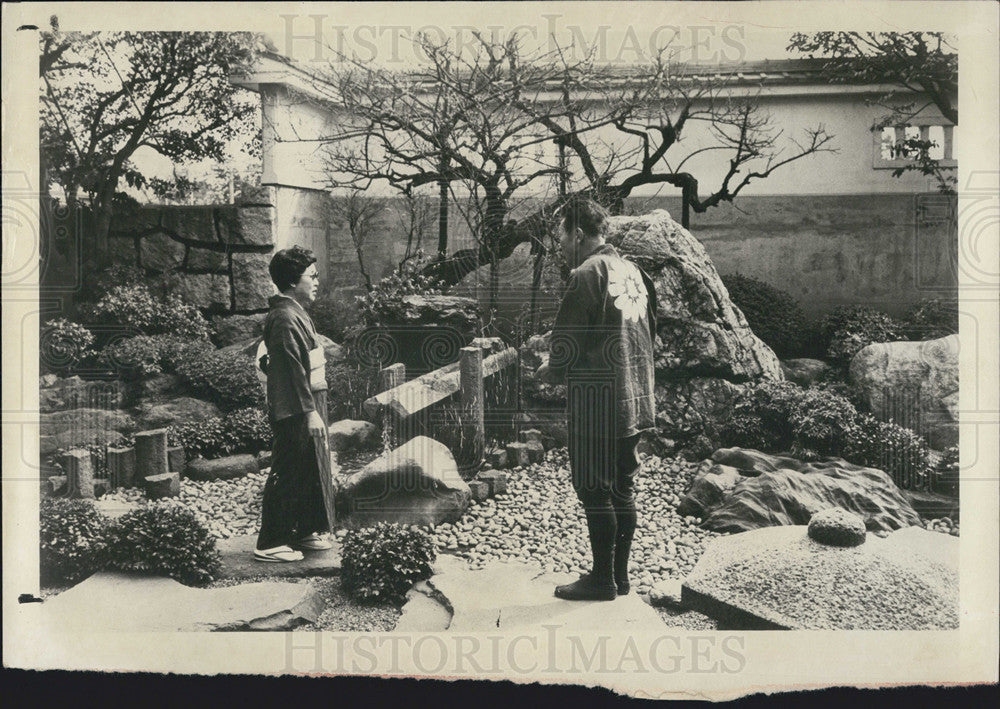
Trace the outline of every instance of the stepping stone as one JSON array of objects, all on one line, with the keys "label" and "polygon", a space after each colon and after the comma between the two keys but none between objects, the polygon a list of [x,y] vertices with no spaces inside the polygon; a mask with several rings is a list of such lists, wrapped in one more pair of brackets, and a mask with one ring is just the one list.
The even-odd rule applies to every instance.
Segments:
[{"label": "stepping stone", "polygon": [[477,475],[477,479],[487,483],[489,488],[489,495],[492,496],[500,494],[505,494],[507,490],[507,477],[505,473],[497,470],[482,470]]},{"label": "stepping stone", "polygon": [[529,451],[526,443],[515,442],[507,444],[506,448],[507,458],[507,462],[510,467],[524,467],[530,464]]},{"label": "stepping stone", "polygon": [[480,503],[489,497],[489,484],[483,480],[473,480],[468,482],[468,485],[472,494],[472,499]]},{"label": "stepping stone", "polygon": [[334,548],[324,551],[303,551],[304,560],[284,563],[256,561],[253,556],[257,538],[257,534],[247,534],[216,541],[222,562],[221,578],[251,578],[268,577],[285,578],[323,576],[335,576],[340,574],[341,564],[339,544],[336,539],[330,538]]},{"label": "stepping stone", "polygon": [[804,525],[762,528],[713,540],[683,584],[682,599],[685,606],[717,619],[720,629],[937,630],[958,629],[958,538],[917,528],[894,533],[883,539],[870,534],[864,543],[854,547],[834,547],[809,539]]},{"label": "stepping stone", "polygon": [[74,587],[40,604],[38,622],[53,632],[102,632],[240,631],[249,630],[284,631],[318,619],[323,607],[322,598],[311,584],[269,581],[223,588],[203,589],[187,587],[169,578],[105,572],[99,572]]},{"label": "stepping stone", "polygon": [[451,611],[434,598],[413,588],[407,594],[407,600],[402,609],[402,613],[395,627],[393,632],[441,632],[448,629],[452,616]]},{"label": "stepping stone", "polygon": [[554,586],[575,580],[577,575],[548,573],[533,564],[497,563],[480,570],[455,567],[436,574],[428,580],[428,585],[440,594],[453,611],[448,631],[476,632],[547,626],[580,630],[606,629],[613,632],[647,631],[664,625],[657,612],[633,593],[611,601],[580,602],[559,599],[554,596]]}]

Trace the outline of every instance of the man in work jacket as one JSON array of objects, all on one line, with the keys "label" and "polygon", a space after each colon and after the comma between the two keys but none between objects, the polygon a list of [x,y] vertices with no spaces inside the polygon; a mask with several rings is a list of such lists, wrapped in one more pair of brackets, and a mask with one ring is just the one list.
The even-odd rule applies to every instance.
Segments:
[{"label": "man in work jacket", "polygon": [[537,372],[539,377],[552,383],[567,383],[569,450],[573,486],[585,510],[593,560],[592,571],[573,583],[555,588],[555,596],[572,600],[610,600],[629,591],[628,560],[637,518],[633,487],[638,461],[634,450],[642,431],[654,428],[653,367],[653,344],[656,334],[654,285],[648,275],[603,240],[608,213],[593,201],[574,197],[563,209],[561,248],[568,265],[573,269],[551,334],[549,363]]},{"label": "man in work jacket", "polygon": [[315,300],[319,284],[315,256],[305,248],[293,247],[276,253],[269,266],[270,275],[280,293],[269,300],[270,310],[264,324],[264,339],[267,349],[266,371],[269,418],[274,432],[271,470],[263,492],[261,525],[254,556],[258,561],[291,562],[304,558],[300,550],[327,550],[332,546],[318,534],[330,530],[323,499],[316,439],[327,440],[325,356],[313,323],[305,307]]}]

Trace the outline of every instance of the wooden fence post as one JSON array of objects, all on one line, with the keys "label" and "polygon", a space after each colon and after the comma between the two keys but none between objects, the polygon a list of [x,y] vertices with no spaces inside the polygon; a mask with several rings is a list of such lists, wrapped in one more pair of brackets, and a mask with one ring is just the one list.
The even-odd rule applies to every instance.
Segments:
[{"label": "wooden fence post", "polygon": [[[409,438],[404,438],[407,432],[403,430],[404,422],[397,420],[397,417],[387,408],[382,415],[383,440],[392,448],[396,448]],[[405,383],[406,370],[404,363],[396,363],[383,368],[379,373],[379,393],[391,390]]]},{"label": "wooden fence post", "polygon": [[483,365],[483,351],[480,346],[462,348],[460,353],[459,376],[463,443],[469,441],[469,447],[462,446],[463,451],[469,451],[471,459],[463,462],[477,466],[481,461],[485,443],[485,423]]}]

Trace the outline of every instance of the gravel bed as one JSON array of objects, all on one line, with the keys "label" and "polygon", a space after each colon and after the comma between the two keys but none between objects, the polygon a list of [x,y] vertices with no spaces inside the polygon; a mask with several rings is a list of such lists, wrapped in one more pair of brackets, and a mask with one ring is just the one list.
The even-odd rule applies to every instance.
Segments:
[{"label": "gravel bed", "polygon": [[[157,504],[168,506],[179,506],[190,509],[215,539],[224,539],[241,535],[258,533],[259,529],[263,489],[269,472],[269,468],[257,473],[252,473],[243,478],[202,482],[182,478],[179,497],[161,499]],[[341,473],[351,473],[361,468],[381,453],[377,450],[359,453],[345,457],[340,461]],[[139,488],[123,488],[103,496],[102,500],[140,504],[149,503],[144,494]]]},{"label": "gravel bed", "polygon": [[943,518],[927,520],[924,525],[927,530],[939,532],[955,536],[960,536],[960,528],[959,523],[953,521],[948,517]]},{"label": "gravel bed", "polygon": [[[439,548],[466,558],[471,568],[480,568],[492,561],[536,562],[549,571],[582,572],[589,570],[591,558],[584,514],[571,485],[566,448],[549,451],[544,462],[508,471],[508,490],[506,494],[472,506],[460,522],[437,526],[434,537]],[[678,459],[649,456],[637,473],[636,491],[639,519],[630,562],[630,574],[634,591],[644,594],[658,581],[668,578],[683,578],[693,567],[702,553],[706,543],[720,534],[698,528],[699,518],[679,516],[674,509],[701,465]]]},{"label": "gravel bed", "polygon": [[[192,511],[213,537],[220,539],[258,532],[260,520],[262,493],[269,468],[257,473],[252,473],[243,478],[205,482],[183,479],[180,486],[180,495],[175,498],[164,498],[154,504],[183,507]],[[150,503],[139,488],[123,488],[103,496],[102,500],[143,504]]]}]

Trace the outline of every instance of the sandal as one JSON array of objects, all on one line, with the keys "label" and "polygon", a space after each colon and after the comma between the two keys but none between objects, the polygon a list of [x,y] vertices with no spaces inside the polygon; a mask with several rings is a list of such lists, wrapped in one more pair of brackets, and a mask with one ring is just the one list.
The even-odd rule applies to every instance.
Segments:
[{"label": "sandal", "polygon": [[322,550],[328,550],[332,548],[332,544],[321,537],[317,533],[313,533],[293,543],[293,546],[300,549],[317,551]]},{"label": "sandal", "polygon": [[304,557],[302,553],[294,550],[287,546],[281,546],[265,550],[255,549],[254,554],[255,560],[266,562],[292,562],[302,560]]}]

